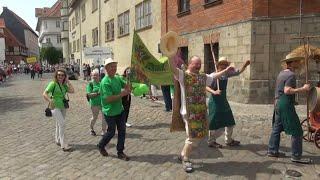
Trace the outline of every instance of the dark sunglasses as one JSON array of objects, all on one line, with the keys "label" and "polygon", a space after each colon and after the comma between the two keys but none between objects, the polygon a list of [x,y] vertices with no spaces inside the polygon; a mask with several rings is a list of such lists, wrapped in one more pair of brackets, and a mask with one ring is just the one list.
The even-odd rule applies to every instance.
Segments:
[{"label": "dark sunglasses", "polygon": [[65,74],[57,74],[57,76],[65,76]]}]

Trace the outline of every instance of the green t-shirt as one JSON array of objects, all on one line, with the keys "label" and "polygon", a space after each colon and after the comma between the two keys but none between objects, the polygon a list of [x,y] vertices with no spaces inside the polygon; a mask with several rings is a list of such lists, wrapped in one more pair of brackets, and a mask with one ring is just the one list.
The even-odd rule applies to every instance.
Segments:
[{"label": "green t-shirt", "polygon": [[[50,94],[51,94],[53,100],[54,106],[55,108],[60,109],[64,109],[63,98],[64,100],[65,95],[68,90],[68,86],[66,84],[62,85],[61,84],[59,88],[59,84],[54,81],[51,81],[46,88],[46,90],[44,90]],[[60,88],[61,86],[61,90]]]},{"label": "green t-shirt", "polygon": [[[95,93],[99,92],[100,88],[100,82],[91,81],[91,82],[87,84],[86,89],[86,93]],[[89,102],[91,106],[101,106],[101,99],[100,95],[92,98],[91,97]]]},{"label": "green t-shirt", "polygon": [[113,116],[120,115],[123,110],[122,101],[121,97],[117,100],[113,102],[109,103],[106,102],[106,98],[113,95],[119,95],[121,91],[122,87],[123,89],[125,85],[126,84],[124,80],[120,77],[122,76],[115,75],[113,78],[108,77],[110,76],[105,76],[102,80],[100,84],[100,90],[102,109],[103,113],[107,116]]}]

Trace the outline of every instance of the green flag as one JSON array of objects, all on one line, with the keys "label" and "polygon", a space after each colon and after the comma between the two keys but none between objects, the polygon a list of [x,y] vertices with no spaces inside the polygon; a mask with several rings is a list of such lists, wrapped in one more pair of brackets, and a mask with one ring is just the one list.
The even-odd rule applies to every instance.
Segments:
[{"label": "green flag", "polygon": [[136,32],[134,32],[133,39],[132,53],[131,64],[130,81],[132,82],[136,82],[148,84],[150,83],[154,85],[168,85],[173,84],[173,74],[170,69],[169,65],[168,58],[164,57],[160,58],[160,60],[157,60],[149,51],[139,36]]}]

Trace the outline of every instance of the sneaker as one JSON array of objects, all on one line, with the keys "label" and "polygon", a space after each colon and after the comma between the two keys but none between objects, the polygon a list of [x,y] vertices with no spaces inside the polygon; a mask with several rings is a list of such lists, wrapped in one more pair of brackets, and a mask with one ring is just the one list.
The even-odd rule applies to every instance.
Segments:
[{"label": "sneaker", "polygon": [[308,164],[312,163],[312,160],[309,158],[294,157],[291,157],[291,161],[297,163]]},{"label": "sneaker", "polygon": [[222,145],[216,142],[212,142],[208,144],[208,147],[215,148],[222,148]]},{"label": "sneaker", "polygon": [[131,127],[132,125],[128,123],[126,123],[126,127]]},{"label": "sneaker", "polygon": [[185,172],[189,173],[193,171],[193,167],[191,162],[188,160],[183,160],[182,162],[183,168]]},{"label": "sneaker", "polygon": [[240,141],[233,140],[230,142],[225,144],[228,146],[239,146],[240,145]]},{"label": "sneaker", "polygon": [[281,152],[275,152],[277,153],[272,152],[268,152],[267,155],[269,157],[285,157],[286,156],[285,153]]},{"label": "sneaker", "polygon": [[118,153],[118,158],[125,161],[129,161],[130,159],[126,154],[122,153]]},{"label": "sneaker", "polygon": [[90,133],[92,136],[96,136],[96,132],[92,129],[90,132]]},{"label": "sneaker", "polygon": [[100,148],[98,144],[97,145],[98,149],[101,155],[106,157],[107,155],[108,157],[108,154],[106,150],[104,149],[106,148]]},{"label": "sneaker", "polygon": [[57,147],[58,146],[61,146],[60,142],[56,142]]},{"label": "sneaker", "polygon": [[72,152],[74,150],[69,146],[67,145],[61,149],[65,152]]}]

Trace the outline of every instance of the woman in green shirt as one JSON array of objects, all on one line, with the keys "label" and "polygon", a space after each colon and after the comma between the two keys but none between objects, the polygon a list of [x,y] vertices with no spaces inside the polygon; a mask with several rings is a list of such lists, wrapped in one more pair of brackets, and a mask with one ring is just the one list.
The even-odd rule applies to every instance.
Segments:
[{"label": "woman in green shirt", "polygon": [[[101,107],[100,88],[100,83],[99,72],[96,68],[95,70],[93,70],[91,74],[92,80],[86,87],[86,89],[87,97],[89,98],[89,102],[91,107],[92,115],[92,117],[90,121],[90,134],[94,136],[96,136],[96,132],[94,130],[94,126],[98,117],[99,113],[100,111],[101,113]],[[104,119],[103,112],[102,115],[102,130],[101,135],[105,135],[104,134],[106,131],[106,122]]]},{"label": "woman in green shirt", "polygon": [[[48,101],[51,108],[53,117],[56,119],[56,130],[55,141],[57,145],[61,147],[63,151],[70,151],[72,150],[70,146],[65,142],[64,133],[65,128],[65,124],[66,108],[65,97],[67,92],[70,93],[74,93],[74,89],[73,87],[66,76],[66,71],[62,69],[58,69],[55,73],[54,76],[54,80],[49,83],[45,90],[43,94],[45,100]],[[48,95],[50,94],[51,96]]]}]

